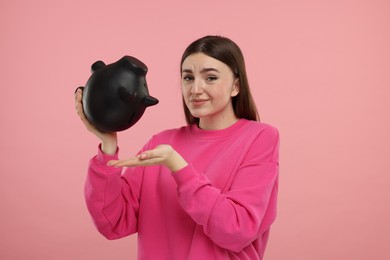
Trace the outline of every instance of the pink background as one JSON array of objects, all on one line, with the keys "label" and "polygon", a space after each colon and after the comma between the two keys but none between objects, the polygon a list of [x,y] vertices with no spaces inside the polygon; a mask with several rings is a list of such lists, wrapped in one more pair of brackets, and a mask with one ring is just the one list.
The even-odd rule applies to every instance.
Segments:
[{"label": "pink background", "polygon": [[281,134],[281,156],[279,216],[272,229],[266,260],[301,260],[390,259],[390,165],[390,2],[377,0],[334,0],[224,1],[80,1],[76,4],[71,1],[20,1],[2,0],[0,4],[0,29],[1,127],[0,144],[1,162],[0,185],[0,259],[95,259],[136,259],[136,236],[114,241],[105,240],[95,229],[84,205],[83,186],[88,159],[96,152],[97,140],[86,131],[75,114],[73,92],[77,86],[84,85],[90,74],[90,65],[99,58],[110,64],[126,54],[138,57],[149,66],[148,81],[151,94],[161,100],[158,106],[149,108],[136,126],[120,134],[121,157],[133,155],[155,132],[184,124],[180,100],[179,61],[184,48],[192,41],[206,34],[220,34],[231,38],[240,45],[246,58],[250,82],[263,120],[278,127]]}]

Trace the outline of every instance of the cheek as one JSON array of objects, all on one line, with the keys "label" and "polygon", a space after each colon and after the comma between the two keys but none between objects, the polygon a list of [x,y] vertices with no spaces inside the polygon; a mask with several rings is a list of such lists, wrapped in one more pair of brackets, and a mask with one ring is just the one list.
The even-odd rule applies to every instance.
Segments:
[{"label": "cheek", "polygon": [[185,92],[185,88],[183,84],[181,84],[181,91],[183,95]]},{"label": "cheek", "polygon": [[181,88],[181,92],[183,97],[186,97],[188,94],[188,89],[184,86],[182,84]]},{"label": "cheek", "polygon": [[184,102],[187,106],[187,108],[189,104],[189,100],[190,92],[188,90],[188,88],[184,87],[182,87],[181,90],[182,98],[184,101]]},{"label": "cheek", "polygon": [[231,99],[232,90],[229,85],[220,85],[216,90],[214,93],[214,97],[217,99],[223,101],[221,102],[225,102],[230,99]]}]

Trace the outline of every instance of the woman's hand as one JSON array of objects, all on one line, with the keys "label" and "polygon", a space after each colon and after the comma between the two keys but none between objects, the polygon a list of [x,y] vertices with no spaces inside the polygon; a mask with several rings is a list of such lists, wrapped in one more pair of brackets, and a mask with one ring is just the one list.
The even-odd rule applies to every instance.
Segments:
[{"label": "woman's hand", "polygon": [[103,153],[108,154],[115,154],[117,149],[117,134],[116,132],[110,133],[105,133],[99,130],[90,123],[86,117],[83,110],[82,99],[82,88],[78,88],[75,93],[75,107],[78,114],[81,120],[84,124],[88,131],[89,131],[99,138],[102,144],[101,147]]},{"label": "woman's hand", "polygon": [[108,162],[109,165],[117,167],[125,166],[126,167],[142,166],[161,165],[165,165],[171,172],[175,172],[180,170],[187,166],[188,164],[179,153],[176,152],[170,145],[162,144],[151,150],[145,151],[132,158],[120,160],[112,160]]}]

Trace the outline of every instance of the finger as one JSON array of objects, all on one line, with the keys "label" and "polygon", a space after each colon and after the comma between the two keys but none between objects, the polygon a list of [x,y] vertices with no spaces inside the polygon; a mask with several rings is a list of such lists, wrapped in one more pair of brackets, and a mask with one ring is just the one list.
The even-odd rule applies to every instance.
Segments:
[{"label": "finger", "polygon": [[75,93],[80,90],[82,92],[83,91],[85,87],[81,86],[80,85],[77,89],[76,87]]},{"label": "finger", "polygon": [[136,156],[141,160],[149,159],[154,158],[163,158],[164,156],[164,149],[162,149],[162,146],[157,146],[157,147],[151,150],[144,151]]},{"label": "finger", "polygon": [[75,100],[75,108],[77,108],[78,100],[79,89],[77,89],[74,96]]},{"label": "finger", "polygon": [[82,104],[79,102],[78,102],[76,106],[76,110],[78,114],[82,120],[83,121],[85,121],[86,120],[85,115],[84,113]]},{"label": "finger", "polygon": [[79,87],[76,91],[75,96],[75,107],[77,112],[83,120],[84,117],[85,119],[84,110],[83,112],[82,97],[82,91]]},{"label": "finger", "polygon": [[82,106],[82,93],[80,89],[78,89],[75,94],[75,105],[76,111],[78,107],[81,106]]},{"label": "finger", "polygon": [[87,129],[91,130],[95,128],[94,127],[89,121],[86,117],[84,113],[82,104],[80,98],[76,103],[76,111],[82,121],[85,125]]},{"label": "finger", "polygon": [[140,161],[137,157],[131,157],[133,158],[118,160],[110,160],[108,163],[109,166],[122,167],[128,167],[137,166]]},{"label": "finger", "polygon": [[76,99],[77,99],[82,96],[82,89],[81,88],[77,88],[75,92],[75,95]]},{"label": "finger", "polygon": [[161,159],[159,158],[153,158],[149,159],[141,160],[140,161],[138,157],[133,157],[133,158],[121,160],[112,160],[108,162],[109,167],[110,166],[119,167],[129,167],[144,166],[148,166],[161,164]]},{"label": "finger", "polygon": [[137,158],[141,160],[142,160],[146,159],[150,157],[148,153],[147,152],[143,152],[143,153],[137,155]]}]

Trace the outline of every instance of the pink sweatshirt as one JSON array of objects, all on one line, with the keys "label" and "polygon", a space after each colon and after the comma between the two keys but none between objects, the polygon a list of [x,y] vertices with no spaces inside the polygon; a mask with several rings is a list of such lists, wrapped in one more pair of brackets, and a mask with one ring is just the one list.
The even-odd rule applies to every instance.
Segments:
[{"label": "pink sweatshirt", "polygon": [[190,165],[173,174],[165,166],[154,166],[127,168],[123,173],[121,168],[106,166],[109,160],[118,158],[118,154],[112,156],[103,154],[100,149],[95,157],[91,159],[85,186],[85,197],[88,208],[98,230],[108,239],[117,239],[138,232],[138,259],[154,260],[221,259],[262,259],[267,242],[270,228],[276,217],[276,210],[278,183],[278,162],[279,140],[278,131],[273,127],[262,123],[240,119],[236,124],[224,130],[201,130],[195,125],[164,131],[152,137],[142,150],[152,149],[159,144],[170,144]]}]

